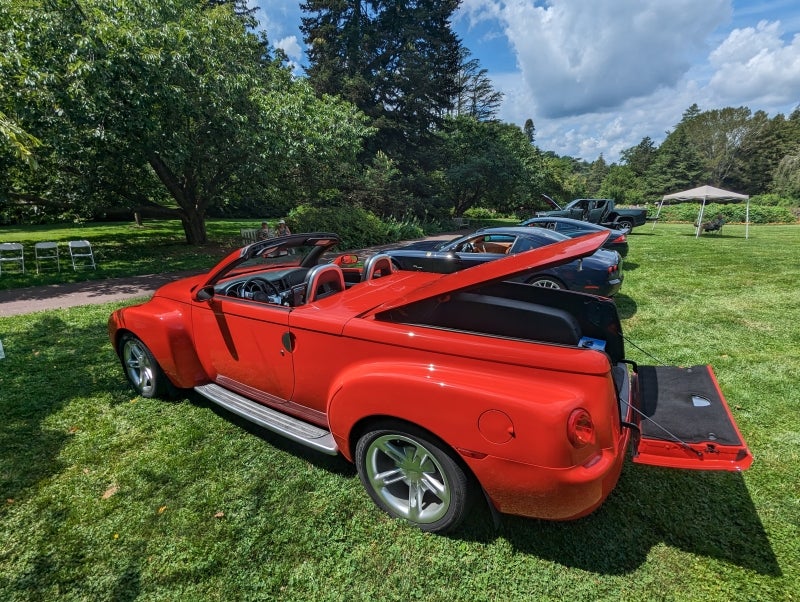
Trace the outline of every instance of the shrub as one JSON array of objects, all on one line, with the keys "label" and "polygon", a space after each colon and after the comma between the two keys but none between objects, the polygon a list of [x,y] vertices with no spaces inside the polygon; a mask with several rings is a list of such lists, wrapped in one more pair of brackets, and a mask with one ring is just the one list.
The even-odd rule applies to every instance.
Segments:
[{"label": "shrub", "polygon": [[[779,223],[794,223],[798,220],[788,207],[761,205],[750,203],[750,223],[756,224]],[[747,207],[745,203],[725,204],[709,203],[705,208],[703,220],[707,221],[718,214],[722,214],[727,223],[745,223]],[[696,222],[700,208],[698,203],[682,203],[674,205],[664,205],[659,216],[659,221],[672,222]]]},{"label": "shrub", "polygon": [[418,225],[406,221],[400,222],[392,220],[386,223],[373,214],[359,207],[347,206],[321,207],[312,207],[308,205],[301,205],[291,211],[286,220],[293,232],[334,232],[342,238],[341,249],[354,249],[395,242],[404,239],[418,238],[424,235],[422,228]]},{"label": "shrub", "polygon": [[500,219],[507,220],[509,219],[518,221],[519,217],[513,213],[505,213],[492,208],[476,207],[472,207],[464,211],[464,217],[477,220],[493,220]]},{"label": "shrub", "polygon": [[800,204],[798,200],[793,198],[773,193],[767,193],[769,194],[755,195],[750,198],[751,206],[755,205],[766,206],[773,206],[793,208],[797,208]]}]

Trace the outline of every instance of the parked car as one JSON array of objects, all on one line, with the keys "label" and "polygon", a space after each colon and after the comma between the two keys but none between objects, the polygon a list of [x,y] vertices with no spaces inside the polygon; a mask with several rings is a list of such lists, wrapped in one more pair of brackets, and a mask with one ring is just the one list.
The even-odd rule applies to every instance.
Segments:
[{"label": "parked car", "polygon": [[553,199],[546,195],[541,195],[554,209],[536,213],[536,217],[566,217],[621,229],[625,228],[632,232],[634,227],[645,224],[647,219],[647,208],[618,208],[613,199],[575,199],[562,208]]},{"label": "parked car", "polygon": [[379,508],[426,531],[441,532],[457,527],[473,503],[484,498],[497,512],[556,520],[580,518],[596,509],[616,486],[629,444],[633,443],[635,462],[683,468],[740,471],[753,462],[710,367],[637,366],[626,361],[621,327],[613,300],[508,281],[525,272],[591,256],[606,239],[601,233],[567,239],[450,274],[394,270],[389,256],[379,253],[359,267],[356,256],[345,254],[325,262],[340,239],[331,233],[311,233],[259,241],[231,254],[211,271],[164,285],[145,303],[118,309],[109,318],[109,337],[130,383],[142,397],[154,397],[178,389],[192,389],[235,414],[320,452],[338,454],[355,463],[363,485]]},{"label": "parked car", "polygon": [[[403,247],[384,251],[391,257],[398,269],[448,273],[471,267],[509,255],[567,240],[568,236],[546,229],[519,227],[499,227],[485,229],[447,241],[419,241]],[[534,269],[516,278],[522,282],[540,287],[564,289],[612,297],[620,289],[623,280],[622,263],[621,257],[616,252],[600,249],[589,257],[544,269]]]},{"label": "parked car", "polygon": [[622,258],[626,257],[629,249],[627,236],[629,229],[614,229],[592,223],[569,218],[553,217],[533,217],[518,224],[524,227],[540,227],[555,231],[572,238],[583,235],[590,232],[605,231],[608,237],[602,248],[617,251]]}]

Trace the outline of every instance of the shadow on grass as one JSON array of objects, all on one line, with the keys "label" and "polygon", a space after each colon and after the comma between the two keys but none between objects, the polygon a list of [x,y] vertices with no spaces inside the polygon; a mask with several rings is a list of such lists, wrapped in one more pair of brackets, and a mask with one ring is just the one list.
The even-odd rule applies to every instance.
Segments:
[{"label": "shadow on grass", "polygon": [[[591,515],[576,521],[554,522],[503,516],[499,533],[518,551],[598,574],[619,575],[632,573],[645,563],[653,547],[662,544],[678,548],[692,554],[706,556],[769,576],[782,576],[782,571],[740,473],[684,471],[634,465],[628,461],[616,489],[601,507]],[[498,535],[481,526],[467,525],[459,536],[466,540],[490,541]]]},{"label": "shadow on grass", "polygon": [[267,442],[275,448],[298,457],[319,468],[344,477],[354,477],[357,473],[355,466],[346,460],[341,455],[331,456],[327,455],[295,442],[249,421],[234,413],[210,401],[204,397],[194,392],[187,392],[187,398],[195,406],[208,409],[216,414],[221,418],[257,437]]},{"label": "shadow on grass", "polygon": [[106,302],[110,300],[128,298],[132,296],[146,296],[162,285],[180,278],[191,276],[202,272],[198,269],[172,273],[161,273],[123,278],[111,278],[86,282],[52,284],[46,286],[7,290],[0,290],[0,303],[30,301],[45,301],[53,299],[74,297],[78,298],[81,304],[91,304],[97,302]]},{"label": "shadow on grass", "polygon": [[[711,557],[770,576],[781,576],[780,568],[741,475],[737,473],[683,471],[636,465],[628,461],[615,491],[595,513],[578,521],[556,522],[503,516],[497,531],[488,510],[477,508],[463,527],[449,537],[487,543],[501,536],[507,539],[518,551],[599,574],[619,575],[633,572],[645,563],[652,548],[661,543],[695,554]],[[279,450],[303,459],[316,467],[347,478],[357,478],[356,468],[340,456],[326,456],[255,425],[196,394],[190,394],[192,404],[210,409],[222,418],[263,439]]]},{"label": "shadow on grass", "polygon": [[634,299],[622,293],[619,293],[614,296],[614,300],[617,310],[620,319],[627,319],[633,317],[637,311],[637,304]]},{"label": "shadow on grass", "polygon": [[6,354],[0,374],[0,415],[4,416],[0,424],[0,496],[4,500],[13,500],[49,477],[62,471],[63,467],[58,458],[62,448],[75,431],[71,429],[55,430],[46,425],[47,417],[61,410],[73,397],[88,394],[103,385],[112,386],[107,382],[103,382],[102,368],[109,361],[109,348],[105,338],[96,336],[97,324],[92,324],[83,328],[69,324],[56,315],[44,314],[23,334],[7,334],[2,337]]}]

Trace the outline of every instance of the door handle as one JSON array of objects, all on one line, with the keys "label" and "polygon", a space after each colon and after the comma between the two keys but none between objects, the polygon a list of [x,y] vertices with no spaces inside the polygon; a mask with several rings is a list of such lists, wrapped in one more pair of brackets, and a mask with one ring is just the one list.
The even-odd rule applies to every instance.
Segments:
[{"label": "door handle", "polygon": [[[283,347],[286,351],[293,352],[295,345],[296,337],[292,332],[288,331],[283,333],[281,340],[282,340]],[[283,350],[280,351],[283,353]]]}]

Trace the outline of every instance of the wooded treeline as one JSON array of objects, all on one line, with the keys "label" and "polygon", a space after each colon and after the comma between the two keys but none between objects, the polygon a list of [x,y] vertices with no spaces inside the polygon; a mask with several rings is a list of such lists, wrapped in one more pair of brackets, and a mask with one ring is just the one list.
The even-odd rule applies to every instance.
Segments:
[{"label": "wooded treeline", "polygon": [[282,52],[273,48],[242,0],[0,0],[0,223],[76,219],[133,210],[182,220],[188,243],[205,243],[205,218],[210,215],[268,216],[285,214],[297,205],[361,207],[385,218],[437,221],[475,207],[525,216],[540,206],[541,192],[560,200],[599,195],[627,203],[649,202],[668,192],[707,183],[754,195],[773,193],[772,202],[795,204],[800,196],[800,111],[772,117],[745,107],[705,110],[693,105],[660,145],[647,138],[623,153],[619,165],[559,156],[537,147],[533,121],[521,127],[495,119],[502,97],[449,26],[460,0],[306,0],[302,29],[309,52],[306,76],[293,76]]}]

